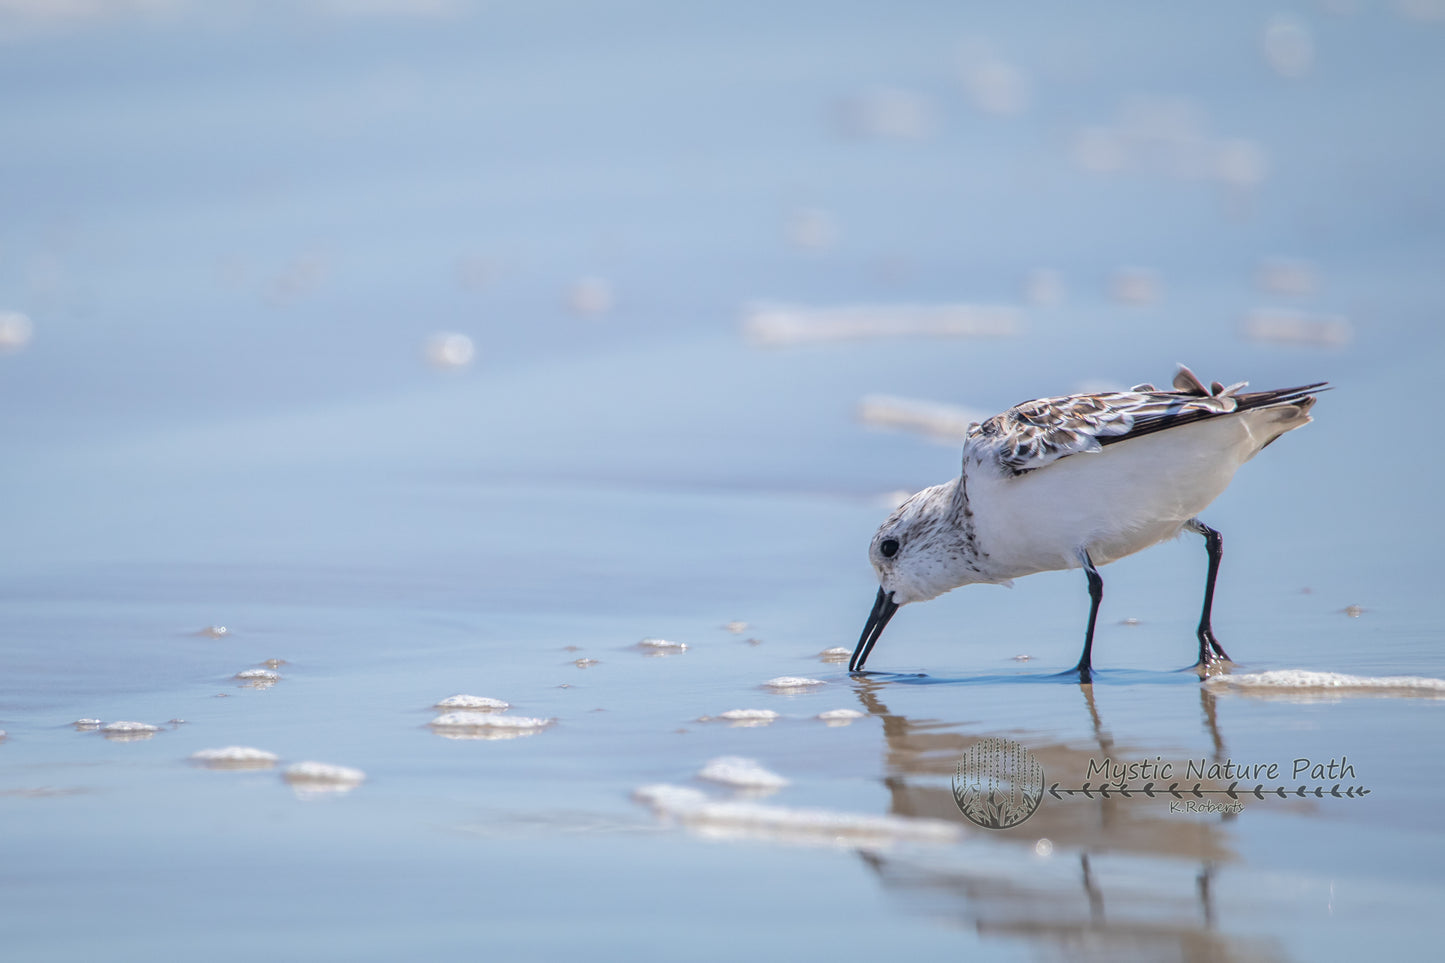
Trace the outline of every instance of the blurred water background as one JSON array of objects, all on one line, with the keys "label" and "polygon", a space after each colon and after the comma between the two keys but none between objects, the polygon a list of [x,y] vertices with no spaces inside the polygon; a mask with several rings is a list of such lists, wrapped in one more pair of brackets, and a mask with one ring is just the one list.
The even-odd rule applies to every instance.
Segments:
[{"label": "blurred water background", "polygon": [[[511,959],[921,956],[1302,959],[1438,948],[1442,877],[1440,697],[1311,689],[1253,697],[1173,671],[1191,662],[1204,550],[1190,537],[1108,567],[1092,688],[1046,678],[1074,662],[1088,600],[1077,572],[961,591],[899,614],[869,668],[928,673],[853,680],[821,651],[854,643],[875,588],[864,550],[893,497],[956,474],[958,425],[1031,397],[1170,379],[1177,361],[1208,379],[1273,387],[1330,379],[1313,423],[1251,463],[1205,517],[1226,539],[1215,626],[1240,667],[1445,678],[1438,603],[1439,461],[1430,429],[1445,309],[1445,6],[1435,0],[1338,0],[1280,5],[605,2],[2,0],[0,31],[0,947],[17,959],[393,959],[477,951]],[[960,753],[986,734],[1020,739],[1055,779],[1079,782],[1090,758],[1350,762],[1367,798],[1252,801],[1234,815],[1173,815],[1160,799],[1050,800],[1020,829],[992,834],[963,821],[947,789]],[[663,783],[727,803],[735,789],[695,778],[716,756],[750,757],[788,781],[742,817],[634,794]],[[430,727],[438,700],[460,692],[503,699],[545,728]],[[216,772],[190,755],[235,744],[274,752],[279,767]],[[307,759],[363,770],[365,782],[285,782],[278,772]],[[79,719],[147,722],[155,732],[77,731]],[[717,719],[733,708],[778,712],[761,726]],[[779,675],[819,680],[801,691],[766,688]],[[863,713],[846,726],[815,718],[833,708]]]}]

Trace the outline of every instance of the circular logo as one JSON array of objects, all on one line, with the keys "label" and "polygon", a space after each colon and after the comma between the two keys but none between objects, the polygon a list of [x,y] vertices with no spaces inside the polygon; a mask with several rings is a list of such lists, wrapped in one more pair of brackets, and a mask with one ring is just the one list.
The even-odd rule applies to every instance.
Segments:
[{"label": "circular logo", "polygon": [[1040,805],[1044,792],[1044,773],[1042,767],[1027,748],[1013,741],[996,737],[986,737],[967,750],[959,760],[952,786],[955,802],[965,817],[978,826],[989,829],[1008,829],[1025,822]]}]

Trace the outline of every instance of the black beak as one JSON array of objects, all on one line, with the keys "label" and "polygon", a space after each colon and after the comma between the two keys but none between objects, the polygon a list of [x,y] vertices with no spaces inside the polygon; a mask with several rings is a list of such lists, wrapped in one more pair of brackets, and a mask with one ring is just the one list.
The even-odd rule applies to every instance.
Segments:
[{"label": "black beak", "polygon": [[900,606],[892,600],[892,596],[880,587],[872,610],[849,664],[849,671],[854,672],[862,669],[873,647],[891,618]]}]

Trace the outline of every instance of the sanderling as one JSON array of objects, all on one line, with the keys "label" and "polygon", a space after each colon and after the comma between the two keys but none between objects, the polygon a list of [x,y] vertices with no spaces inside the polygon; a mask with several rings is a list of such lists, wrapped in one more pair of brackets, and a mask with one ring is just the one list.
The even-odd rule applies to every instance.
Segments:
[{"label": "sanderling", "polygon": [[1198,635],[1200,670],[1229,659],[1211,630],[1211,607],[1222,547],[1221,535],[1196,516],[1224,491],[1238,468],[1279,436],[1311,421],[1308,413],[1325,383],[1258,392],[1242,392],[1247,383],[1206,386],[1182,364],[1169,392],[1144,383],[1124,392],[1081,394],[1025,402],[970,428],[963,449],[961,476],[917,493],[900,506],[874,534],[868,555],[881,583],[872,611],[850,661],[849,672],[861,670],[887,623],[903,604],[930,599],[967,583],[1011,584],[1012,579],[1043,571],[1084,568],[1091,602],[1083,650],[1075,671],[1084,682],[1091,678],[1091,647],[1102,591],[1098,567],[1190,530],[1205,537],[1208,571]]}]

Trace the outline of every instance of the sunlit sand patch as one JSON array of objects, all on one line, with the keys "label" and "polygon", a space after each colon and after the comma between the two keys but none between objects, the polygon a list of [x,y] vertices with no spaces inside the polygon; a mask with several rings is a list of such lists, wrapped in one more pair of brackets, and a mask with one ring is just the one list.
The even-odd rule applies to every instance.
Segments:
[{"label": "sunlit sand patch", "polygon": [[458,694],[446,698],[435,704],[433,708],[444,710],[462,710],[478,712],[502,712],[509,708],[511,704],[499,699],[463,694]]},{"label": "sunlit sand patch", "polygon": [[658,638],[644,638],[637,643],[635,647],[643,651],[648,656],[663,656],[675,654],[686,651],[688,647],[685,643]]},{"label": "sunlit sand patch", "polygon": [[704,716],[699,718],[698,722],[724,721],[735,727],[755,727],[768,725],[776,721],[781,716],[776,711],[765,709],[732,709],[721,713],[716,716]]},{"label": "sunlit sand patch", "polygon": [[775,691],[786,692],[799,691],[826,684],[821,680],[804,677],[782,676],[767,681],[764,686]]},{"label": "sunlit sand patch", "polygon": [[481,739],[486,740],[509,739],[534,735],[552,726],[556,719],[502,715],[492,712],[459,711],[439,715],[428,724],[432,731],[441,736],[454,739]]},{"label": "sunlit sand patch", "polygon": [[206,768],[226,770],[252,770],[273,768],[278,761],[278,755],[257,748],[240,746],[229,746],[221,748],[206,749],[195,752],[189,758],[192,763]]},{"label": "sunlit sand patch", "polygon": [[748,630],[749,626],[747,622],[739,620],[734,620],[727,623],[722,626],[728,632],[734,634],[741,634]]},{"label": "sunlit sand patch", "polygon": [[235,678],[241,682],[244,688],[267,689],[275,685],[281,678],[280,674],[273,669],[261,668],[252,668],[236,673]]},{"label": "sunlit sand patch", "polygon": [[698,773],[699,778],[755,793],[772,793],[789,784],[787,779],[761,766],[756,760],[735,756],[725,756],[710,760]]},{"label": "sunlit sand patch", "polygon": [[857,407],[856,416],[860,423],[874,427],[911,432],[951,446],[961,444],[972,426],[986,419],[988,415],[974,409],[928,401],[881,395],[864,396]]},{"label": "sunlit sand patch", "polygon": [[967,304],[919,305],[901,304],[897,305],[856,305],[827,308],[816,308],[782,305],[761,305],[750,307],[744,314],[743,329],[746,339],[753,345],[770,347],[821,342],[874,338],[917,337],[996,337],[1018,335],[1023,329],[1023,314],[1019,309],[1008,306]]},{"label": "sunlit sand patch", "polygon": [[130,721],[116,721],[99,726],[99,730],[108,740],[117,741],[140,741],[152,738],[157,732],[161,731],[161,727],[147,723]]},{"label": "sunlit sand patch", "polygon": [[822,651],[818,654],[818,658],[825,663],[838,663],[848,661],[851,655],[851,650],[845,647],[833,647]]},{"label": "sunlit sand patch", "polygon": [[1291,309],[1259,308],[1250,312],[1241,324],[1241,334],[1246,340],[1328,347],[1341,347],[1353,340],[1353,329],[1348,319],[1337,315],[1313,314]]},{"label": "sunlit sand patch", "polygon": [[295,791],[302,798],[327,794],[349,792],[365,781],[367,775],[360,769],[313,761],[303,761],[288,766],[282,772],[282,777]]},{"label": "sunlit sand patch", "polygon": [[573,661],[574,665],[580,668],[587,668],[599,664],[599,660],[583,657]]},{"label": "sunlit sand patch", "polygon": [[749,801],[715,800],[699,789],[658,783],[636,789],[634,799],[652,808],[659,817],[672,820],[705,837],[725,839],[758,839],[798,844],[872,847],[901,842],[946,844],[958,841],[964,834],[961,826],[939,820],[870,815],[820,809],[786,807]]},{"label": "sunlit sand patch", "polygon": [[1338,701],[1346,697],[1400,697],[1445,698],[1445,680],[1427,677],[1409,676],[1364,677],[1339,673],[1294,669],[1285,669],[1254,673],[1211,676],[1203,682],[1215,692],[1235,692],[1243,695],[1299,702]]},{"label": "sunlit sand patch", "polygon": [[821,712],[815,717],[831,727],[846,726],[859,719],[864,718],[865,713],[855,709],[843,708]]}]

